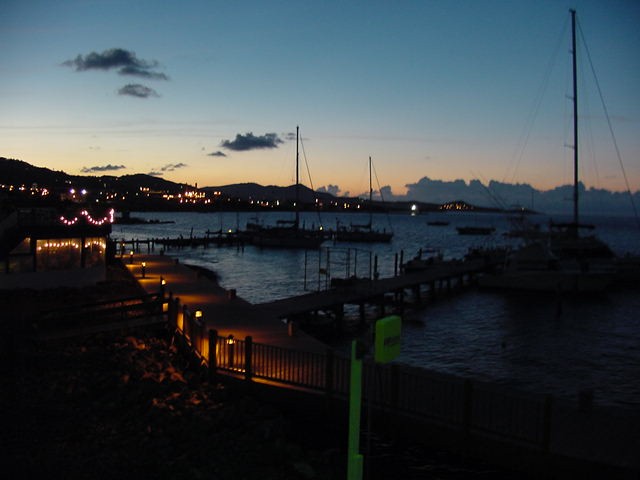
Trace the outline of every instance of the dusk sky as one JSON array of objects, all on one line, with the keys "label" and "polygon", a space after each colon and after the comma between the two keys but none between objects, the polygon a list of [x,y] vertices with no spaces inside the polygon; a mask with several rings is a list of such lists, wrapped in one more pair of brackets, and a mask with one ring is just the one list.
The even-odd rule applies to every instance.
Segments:
[{"label": "dusk sky", "polygon": [[[632,191],[640,189],[640,0],[406,1],[134,1],[0,0],[0,155],[73,174],[115,174],[151,173],[173,181],[209,186],[243,182],[282,185],[294,184],[295,128],[299,124],[305,153],[301,152],[303,183],[310,185],[304,160],[306,156],[314,187],[338,186],[341,193],[359,194],[368,190],[367,157],[372,156],[379,182],[399,195],[423,177],[449,181],[456,179],[528,183],[541,190],[572,182],[571,94],[569,9],[575,7]],[[619,191],[626,188],[585,50],[580,46],[581,179],[589,186]]]}]

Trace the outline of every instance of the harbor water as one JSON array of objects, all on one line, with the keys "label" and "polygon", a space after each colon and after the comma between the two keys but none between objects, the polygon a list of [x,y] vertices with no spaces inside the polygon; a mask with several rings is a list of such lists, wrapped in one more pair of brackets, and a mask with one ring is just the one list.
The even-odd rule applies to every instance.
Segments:
[{"label": "harbor water", "polygon": [[[555,294],[533,293],[509,293],[472,288],[460,294],[442,298],[422,309],[406,312],[403,325],[401,362],[469,378],[493,382],[519,390],[550,394],[573,402],[586,392],[596,404],[640,411],[640,299],[637,284],[611,289],[599,295],[559,297]],[[335,277],[353,275],[368,276],[376,258],[380,277],[392,276],[402,258],[406,262],[420,251],[437,250],[447,259],[461,258],[472,248],[518,245],[519,240],[504,236],[511,226],[505,215],[457,212],[447,213],[374,215],[374,228],[394,231],[393,242],[386,244],[335,244],[328,240],[319,253],[296,250],[260,249],[252,246],[167,249],[164,254],[178,257],[183,262],[205,267],[216,272],[223,287],[236,290],[238,295],[254,304],[324,288],[326,279],[318,271],[329,268]],[[189,237],[204,237],[207,231],[244,229],[247,221],[256,221],[255,214],[230,212],[204,213],[146,212],[132,213],[133,217],[160,221],[156,223],[113,225],[112,240]],[[608,216],[587,218],[582,221],[595,224],[597,235],[618,254],[640,254],[640,229],[633,218]],[[368,214],[318,214],[306,212],[300,217],[307,228],[335,229],[337,224],[343,225],[368,223]],[[488,236],[458,235],[456,226],[491,226],[496,232]],[[259,213],[257,220],[268,226],[294,215],[286,213]],[[544,226],[549,217],[534,215],[531,220]],[[432,220],[443,221],[446,225],[428,225]],[[330,248],[330,261],[325,246]]]}]

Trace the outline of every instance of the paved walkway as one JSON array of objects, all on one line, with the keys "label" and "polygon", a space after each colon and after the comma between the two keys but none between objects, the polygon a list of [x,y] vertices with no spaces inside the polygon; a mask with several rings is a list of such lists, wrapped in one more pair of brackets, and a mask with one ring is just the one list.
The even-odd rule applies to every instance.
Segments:
[{"label": "paved walkway", "polygon": [[[145,254],[134,254],[132,263],[126,255],[123,261],[144,289],[149,293],[159,292],[162,277],[166,282],[165,291],[170,292],[192,311],[201,310],[208,327],[217,330],[220,336],[234,335],[234,337],[243,339],[247,336],[252,336],[253,342],[313,352],[325,352],[327,346],[301,331],[296,331],[292,337],[285,322],[263,309],[259,309],[239,297],[232,298],[229,292],[197,270],[189,267],[169,256]],[[142,278],[142,262],[146,264],[144,278]]]}]

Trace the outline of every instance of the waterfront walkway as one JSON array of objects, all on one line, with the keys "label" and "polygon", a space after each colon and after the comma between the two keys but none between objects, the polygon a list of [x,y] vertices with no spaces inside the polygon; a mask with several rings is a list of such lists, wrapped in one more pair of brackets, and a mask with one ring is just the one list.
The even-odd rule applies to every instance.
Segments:
[{"label": "waterfront walkway", "polygon": [[389,294],[395,296],[395,304],[401,308],[404,301],[404,291],[409,288],[420,302],[421,288],[426,287],[430,296],[449,291],[455,287],[470,283],[475,274],[488,267],[485,261],[452,262],[436,266],[427,271],[373,280],[356,280],[339,288],[299,295],[260,304],[252,304],[236,296],[235,291],[222,288],[202,270],[190,267],[169,256],[137,253],[122,258],[130,271],[148,293],[158,293],[163,278],[166,282],[165,292],[179,298],[181,305],[187,306],[192,311],[201,310],[207,328],[216,330],[221,338],[232,334],[236,339],[251,336],[254,342],[280,347],[297,349],[309,352],[322,352],[326,350],[326,346],[298,328],[290,328],[288,321],[293,322],[297,316],[316,313],[323,310],[330,310],[336,314],[336,326],[340,328],[345,304],[360,305],[363,322],[365,305],[378,307],[378,313],[383,314]]},{"label": "waterfront walkway", "polygon": [[[233,291],[227,291],[198,269],[191,268],[168,256],[145,254],[135,254],[132,261],[126,256],[123,261],[140,284],[148,293],[157,293],[161,287],[161,279],[166,280],[165,292],[179,298],[181,303],[193,311],[202,310],[203,318],[208,328],[217,330],[219,336],[225,337],[231,334],[236,338],[252,337],[254,342],[276,346],[313,352],[325,352],[326,346],[303,332],[297,332],[293,335],[289,335],[288,325],[276,316],[271,315],[236,296]],[[145,273],[143,279],[141,266],[145,262]]]},{"label": "waterfront walkway", "polygon": [[[486,444],[491,437],[515,445],[524,442],[532,445],[530,450],[535,465],[560,477],[569,472],[587,473],[592,468],[593,479],[605,474],[614,478],[636,478],[640,471],[637,448],[640,443],[640,417],[621,411],[609,412],[587,404],[581,409],[559,402],[547,403],[533,395],[510,394],[492,385],[441,376],[416,369],[389,369],[389,379],[381,383],[397,386],[391,404],[387,405],[386,415],[410,413],[414,422],[422,414],[428,427],[430,421],[448,423],[457,431],[478,436],[478,445]],[[418,288],[425,283],[444,282],[447,291],[449,280],[473,274],[483,268],[480,263],[461,263],[427,273],[407,275],[369,282],[358,282],[346,288],[304,295],[258,305],[252,305],[221,287],[204,273],[180,263],[176,259],[162,255],[135,254],[129,263],[129,258],[122,259],[147,293],[158,293],[161,279],[166,281],[165,292],[170,292],[192,311],[201,310],[208,329],[215,329],[221,338],[232,335],[239,340],[251,335],[254,343],[311,353],[326,354],[328,347],[301,331],[291,332],[282,318],[348,303],[369,302],[374,304],[387,293],[396,293],[407,288]],[[333,358],[331,375],[327,375],[326,361],[308,371],[316,375],[320,372],[320,386],[330,386],[334,394],[345,394],[348,364]],[[253,362],[254,375],[269,378],[266,372],[267,356],[259,354],[260,361]],[[229,351],[225,350],[218,357],[218,368],[239,372],[238,362],[223,363]],[[286,363],[286,355],[278,353],[275,357]],[[278,374],[288,369],[277,367]],[[144,279],[142,275],[142,261],[145,265]],[[221,341],[218,348],[226,348]],[[497,452],[504,447],[494,447]]]}]

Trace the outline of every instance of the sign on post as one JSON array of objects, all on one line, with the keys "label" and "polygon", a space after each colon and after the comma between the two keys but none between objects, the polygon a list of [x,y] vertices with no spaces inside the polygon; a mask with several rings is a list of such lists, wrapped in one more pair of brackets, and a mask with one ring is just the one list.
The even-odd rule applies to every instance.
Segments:
[{"label": "sign on post", "polygon": [[[363,455],[359,453],[360,422],[362,390],[362,359],[365,353],[364,345],[358,341],[352,341],[351,359],[350,382],[349,409],[347,480],[361,480],[363,472]],[[387,363],[399,356],[401,343],[401,317],[394,315],[378,320],[375,327],[375,347],[374,358],[376,363]]]},{"label": "sign on post", "polygon": [[396,315],[383,318],[377,321],[375,327],[375,350],[374,357],[376,363],[387,363],[393,360],[400,354],[401,342],[401,318]]}]

